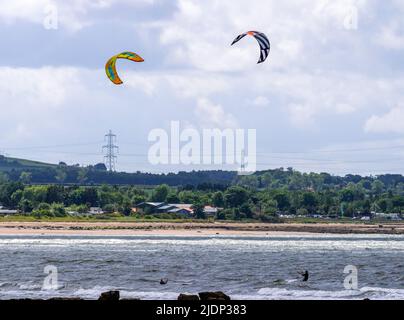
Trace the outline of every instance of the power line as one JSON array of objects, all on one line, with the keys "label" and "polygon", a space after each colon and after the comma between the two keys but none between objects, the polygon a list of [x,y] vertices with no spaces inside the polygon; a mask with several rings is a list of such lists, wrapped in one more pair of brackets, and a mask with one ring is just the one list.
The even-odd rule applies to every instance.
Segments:
[{"label": "power line", "polygon": [[74,144],[65,144],[53,145],[37,146],[17,147],[2,147],[2,149],[7,150],[26,150],[39,149],[58,148],[72,147],[81,146],[98,145],[103,141],[95,141],[97,142],[93,142]]},{"label": "power line", "polygon": [[107,141],[107,145],[103,145],[103,151],[106,150],[106,155],[104,156],[106,163],[106,165],[109,171],[114,172],[115,170],[115,164],[117,157],[115,153],[115,150],[117,153],[119,149],[117,145],[115,145],[116,139],[116,135],[112,133],[111,129],[108,134],[104,135]]}]

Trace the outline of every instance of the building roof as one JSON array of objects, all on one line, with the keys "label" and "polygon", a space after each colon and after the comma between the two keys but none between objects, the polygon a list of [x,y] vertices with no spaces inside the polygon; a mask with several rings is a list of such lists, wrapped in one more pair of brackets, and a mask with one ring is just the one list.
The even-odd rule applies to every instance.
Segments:
[{"label": "building roof", "polygon": [[193,210],[185,208],[175,208],[170,210],[169,209],[168,213],[175,213],[182,212],[186,211],[188,213],[192,213],[193,211]]},{"label": "building roof", "polygon": [[165,205],[158,207],[158,210],[168,210],[173,208],[177,208],[176,207],[175,205]]},{"label": "building roof", "polygon": [[218,208],[210,206],[205,206],[204,208],[204,212],[207,213],[216,213],[218,210]]},{"label": "building roof", "polygon": [[138,204],[135,206],[137,207],[144,205],[147,205],[155,207],[159,207],[165,204],[164,202],[142,202]]},{"label": "building roof", "polygon": [[169,204],[178,208],[188,209],[192,210],[192,206],[194,205],[190,204]]},{"label": "building roof", "polygon": [[14,214],[18,213],[18,210],[4,209],[0,209],[0,214]]}]

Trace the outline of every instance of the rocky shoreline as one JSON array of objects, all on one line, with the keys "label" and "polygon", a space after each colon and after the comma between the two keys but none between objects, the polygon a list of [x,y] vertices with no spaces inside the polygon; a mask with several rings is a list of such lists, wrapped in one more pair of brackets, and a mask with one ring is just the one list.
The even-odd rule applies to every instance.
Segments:
[{"label": "rocky shoreline", "polygon": [[[177,299],[179,301],[228,301],[232,299],[224,293],[220,291],[215,292],[201,292],[197,294],[180,294]],[[97,301],[137,301],[142,300],[138,298],[128,299],[121,299],[120,295],[120,291],[112,290],[113,291],[102,292],[99,297]],[[79,297],[78,297],[59,297],[55,298],[50,298],[46,301],[82,301],[87,300]],[[39,300],[37,299],[31,299],[11,299],[11,301],[22,301]]]}]

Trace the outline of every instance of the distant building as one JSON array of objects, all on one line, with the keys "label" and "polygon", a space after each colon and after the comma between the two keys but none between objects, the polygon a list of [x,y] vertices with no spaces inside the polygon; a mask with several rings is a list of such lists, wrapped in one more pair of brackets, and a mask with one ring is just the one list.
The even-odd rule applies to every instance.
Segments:
[{"label": "distant building", "polygon": [[179,214],[192,215],[194,212],[192,206],[192,204],[170,204],[168,205],[173,207],[167,212],[170,213],[175,213]]},{"label": "distant building", "polygon": [[[163,202],[142,202],[135,206],[132,210],[134,212],[144,214],[154,214],[171,213],[180,214],[188,216],[192,216],[194,214],[193,205],[191,204],[174,204]],[[214,216],[218,213],[218,208],[210,206],[205,206],[204,211],[207,216]]]},{"label": "distant building", "polygon": [[17,210],[7,209],[2,206],[0,206],[0,215],[12,215],[17,214],[20,212]]},{"label": "distant building", "polygon": [[393,220],[401,220],[401,217],[399,213],[379,213],[373,212],[372,214],[372,218],[375,219]]},{"label": "distant building", "polygon": [[87,213],[94,215],[98,214],[102,214],[105,212],[101,209],[103,208],[97,207],[90,207],[89,212]]},{"label": "distant building", "polygon": [[75,211],[67,211],[67,214],[71,216],[81,216],[81,214],[79,212]]},{"label": "distant building", "polygon": [[167,213],[171,213],[180,214],[184,215],[189,216],[193,215],[193,210],[185,208],[174,208],[170,209]]},{"label": "distant building", "polygon": [[156,213],[158,212],[158,208],[168,204],[161,202],[142,202],[138,204],[133,208],[132,207],[132,211],[143,214],[151,214]]},{"label": "distant building", "polygon": [[218,212],[221,208],[214,207],[210,206],[205,206],[204,209],[204,214],[208,217],[214,217],[216,216]]}]

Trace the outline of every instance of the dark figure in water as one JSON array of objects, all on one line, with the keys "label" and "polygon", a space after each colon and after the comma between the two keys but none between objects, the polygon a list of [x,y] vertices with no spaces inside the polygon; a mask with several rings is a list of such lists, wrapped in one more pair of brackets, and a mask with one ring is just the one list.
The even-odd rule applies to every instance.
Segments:
[{"label": "dark figure in water", "polygon": [[163,285],[167,284],[168,280],[169,279],[163,278],[160,280],[160,284]]},{"label": "dark figure in water", "polygon": [[309,278],[309,273],[306,269],[306,271],[301,273],[301,274],[303,277],[302,281],[305,282],[307,282]]}]

